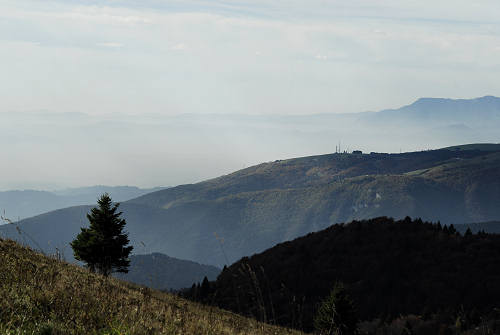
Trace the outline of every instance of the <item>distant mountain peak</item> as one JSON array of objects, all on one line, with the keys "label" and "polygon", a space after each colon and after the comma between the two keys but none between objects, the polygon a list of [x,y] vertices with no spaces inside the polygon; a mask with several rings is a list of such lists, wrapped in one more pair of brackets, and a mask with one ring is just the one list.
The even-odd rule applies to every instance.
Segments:
[{"label": "distant mountain peak", "polygon": [[460,123],[472,128],[481,128],[486,124],[489,126],[496,122],[500,122],[500,98],[490,95],[471,99],[434,98],[428,97],[420,98],[411,104],[397,109],[390,109],[381,111],[364,117],[370,122],[396,122],[403,126],[409,124],[415,125],[415,122],[425,123],[434,127],[439,126],[447,126]]},{"label": "distant mountain peak", "polygon": [[489,100],[499,100],[500,98],[492,95],[488,95],[484,96],[476,99]]},{"label": "distant mountain peak", "polygon": [[424,106],[430,104],[453,103],[476,102],[500,102],[500,98],[492,95],[485,95],[485,96],[469,99],[459,99],[443,98],[423,97],[418,99],[413,103],[408,106]]},{"label": "distant mountain peak", "polygon": [[427,97],[423,97],[418,99],[413,103],[409,106],[419,106],[431,104],[435,104],[442,103],[446,102],[453,101],[453,99],[445,98],[437,98]]}]

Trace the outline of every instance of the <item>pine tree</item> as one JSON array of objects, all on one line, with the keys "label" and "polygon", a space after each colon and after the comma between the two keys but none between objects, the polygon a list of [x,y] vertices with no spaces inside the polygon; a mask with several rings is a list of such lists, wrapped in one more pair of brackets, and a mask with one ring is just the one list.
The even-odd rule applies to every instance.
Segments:
[{"label": "pine tree", "polygon": [[207,277],[205,276],[202,282],[201,286],[200,295],[202,300],[206,300],[208,297],[210,293],[210,284]]},{"label": "pine tree", "polygon": [[85,262],[88,268],[93,272],[97,271],[105,276],[109,276],[113,272],[128,272],[128,267],[130,263],[129,255],[133,248],[129,243],[128,234],[123,231],[126,224],[125,220],[121,218],[122,212],[117,212],[119,203],[113,205],[112,198],[106,193],[98,199],[98,207],[93,208],[87,217],[90,224],[89,228],[81,228],[81,231],[71,244],[74,254],[75,259]]},{"label": "pine tree", "polygon": [[470,227],[468,227],[464,235],[464,237],[469,237],[473,235],[472,231],[471,231]]}]

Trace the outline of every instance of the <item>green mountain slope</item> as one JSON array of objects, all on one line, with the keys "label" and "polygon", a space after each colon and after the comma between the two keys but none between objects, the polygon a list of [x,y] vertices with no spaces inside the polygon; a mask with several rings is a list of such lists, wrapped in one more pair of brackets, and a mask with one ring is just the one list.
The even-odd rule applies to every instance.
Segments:
[{"label": "green mountain slope", "polygon": [[231,335],[255,334],[260,335],[299,334],[298,332],[262,324],[225,311],[189,302],[173,295],[128,284],[113,278],[107,278],[91,273],[80,267],[61,262],[24,248],[13,242],[0,239],[0,295],[2,303],[0,310],[0,334],[51,334],[55,335],[80,334],[122,334],[126,335],[139,334],[222,334]]},{"label": "green mountain slope", "polygon": [[[127,227],[136,253],[160,252],[173,257],[220,266],[234,262],[240,258],[266,249],[276,244],[328,226],[335,223],[380,216],[404,217],[409,216],[447,223],[462,223],[492,221],[500,218],[500,209],[496,204],[500,203],[500,152],[475,150],[436,150],[398,154],[334,154],[308,157],[265,163],[197,184],[184,185],[148,194],[126,202],[120,208],[128,222]],[[65,255],[69,258],[67,245],[85,223],[85,213],[90,207],[75,207],[24,220],[18,225],[36,240],[48,252],[54,252],[54,246],[65,250]],[[14,227],[1,226],[0,234],[14,238],[21,238]]]}]

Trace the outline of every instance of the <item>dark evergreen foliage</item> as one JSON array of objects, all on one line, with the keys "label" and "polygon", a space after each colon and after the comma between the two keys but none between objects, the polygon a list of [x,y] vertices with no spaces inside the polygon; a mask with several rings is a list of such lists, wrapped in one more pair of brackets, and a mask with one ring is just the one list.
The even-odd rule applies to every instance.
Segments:
[{"label": "dark evergreen foliage", "polygon": [[129,242],[128,235],[123,230],[126,224],[125,220],[121,218],[122,212],[117,212],[119,203],[113,205],[112,198],[106,193],[98,199],[98,207],[93,208],[87,217],[90,224],[89,228],[83,228],[74,241],[70,244],[73,249],[75,259],[85,262],[92,272],[96,271],[106,276],[110,275],[113,272],[128,272],[128,267],[130,263],[129,256],[133,248],[132,246],[128,246]]},{"label": "dark evergreen foliage", "polygon": [[449,232],[452,234],[456,234],[457,232],[457,231],[452,223],[449,228]]},{"label": "dark evergreen foliage", "polygon": [[500,235],[482,233],[462,236],[452,226],[444,226],[407,218],[399,221],[384,217],[374,219],[334,225],[320,232],[312,233],[290,242],[285,242],[252,257],[246,257],[225,269],[210,287],[210,301],[223,308],[273,323],[306,330],[312,330],[314,316],[321,301],[327,297],[335,281],[345,283],[356,306],[361,320],[379,319],[388,322],[403,315],[442,315],[442,322],[454,325],[460,305],[469,316],[474,311],[480,315],[486,315],[500,306],[500,265]]},{"label": "dark evergreen foliage", "polygon": [[470,228],[468,227],[464,235],[465,236],[472,236],[472,232]]},{"label": "dark evergreen foliage", "polygon": [[210,292],[210,284],[206,276],[205,276],[202,282],[200,290],[200,295],[203,300],[207,298]]},{"label": "dark evergreen foliage", "polygon": [[357,327],[358,319],[354,305],[342,283],[335,283],[335,284],[329,295],[323,300],[314,318],[314,327],[320,335],[352,335],[357,333]]}]

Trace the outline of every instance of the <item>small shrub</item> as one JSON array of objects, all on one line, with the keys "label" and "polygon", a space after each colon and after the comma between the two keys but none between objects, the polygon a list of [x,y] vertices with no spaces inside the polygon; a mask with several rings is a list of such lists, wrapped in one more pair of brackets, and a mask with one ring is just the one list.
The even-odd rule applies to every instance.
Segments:
[{"label": "small shrub", "polygon": [[330,293],[330,294],[321,304],[314,319],[314,325],[317,332],[322,335],[348,335],[357,334],[357,326],[358,320],[354,305],[347,293],[342,283],[336,283]]},{"label": "small shrub", "polygon": [[50,324],[43,324],[39,329],[38,333],[36,334],[41,335],[53,335],[54,331],[54,329],[52,325]]}]

